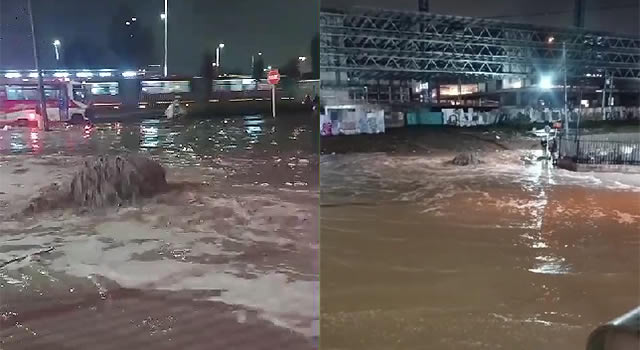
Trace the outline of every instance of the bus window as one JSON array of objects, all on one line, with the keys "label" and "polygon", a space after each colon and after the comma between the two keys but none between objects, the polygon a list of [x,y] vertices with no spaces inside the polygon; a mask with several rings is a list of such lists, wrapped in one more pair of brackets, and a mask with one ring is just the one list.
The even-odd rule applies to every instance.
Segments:
[{"label": "bus window", "polygon": [[[6,100],[16,100],[18,101],[23,100],[40,100],[38,93],[37,87],[33,86],[6,86]],[[58,100],[60,97],[60,91],[51,87],[45,87],[45,95],[48,100]]]},{"label": "bus window", "polygon": [[95,96],[106,95],[115,96],[119,94],[119,87],[118,82],[102,82],[100,83],[91,83],[87,84],[90,88],[91,94]]},{"label": "bus window", "polygon": [[86,93],[84,88],[80,85],[73,85],[73,100],[85,103],[86,101]]},{"label": "bus window", "polygon": [[178,93],[186,93],[190,92],[190,81],[142,81],[141,84],[142,92],[148,94],[155,94]]}]

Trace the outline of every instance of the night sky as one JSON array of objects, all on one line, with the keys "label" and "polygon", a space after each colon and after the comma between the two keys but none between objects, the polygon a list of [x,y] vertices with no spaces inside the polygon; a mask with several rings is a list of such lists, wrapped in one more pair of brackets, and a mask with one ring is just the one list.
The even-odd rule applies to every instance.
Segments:
[{"label": "night sky", "polygon": [[[430,11],[439,14],[486,17],[497,17],[502,20],[546,25],[561,26],[571,25],[573,21],[573,8],[574,0],[430,0]],[[589,29],[623,33],[634,35],[639,35],[640,31],[639,19],[640,15],[640,0],[586,0],[585,27]],[[322,7],[344,8],[355,5],[406,10],[418,10],[418,0],[322,0]]]},{"label": "night sky", "polygon": [[[221,61],[226,71],[240,69],[249,74],[251,63],[251,54],[260,51],[264,53],[265,65],[282,65],[292,57],[309,56],[311,38],[318,30],[319,0],[169,0],[169,73],[186,74],[197,74],[200,70],[203,53],[208,46],[213,53],[219,41],[225,43]],[[139,25],[152,26],[155,37],[155,50],[156,64],[162,64],[163,46],[163,24],[159,16],[164,10],[164,0],[32,0],[39,27],[38,29],[43,68],[52,68],[55,61],[53,39],[60,39],[63,45],[77,38],[87,38],[97,45],[108,49],[108,38],[107,31],[114,13],[121,3],[127,3],[135,12]],[[29,22],[25,12],[26,0],[0,0],[0,69],[33,69],[32,49]],[[112,62],[110,66],[117,69],[115,56],[108,52],[106,62]]]},{"label": "night sky", "polygon": [[[309,54],[310,39],[318,30],[318,0],[170,0],[169,68],[172,74],[197,74],[200,69],[203,53],[207,47],[213,51],[219,42],[225,43],[221,62],[226,71],[241,70],[248,73],[251,65],[251,53],[263,51],[266,65],[282,65],[290,58]],[[53,39],[60,39],[64,45],[78,38],[88,39],[98,46],[108,48],[108,28],[113,14],[121,3],[127,3],[134,9],[140,25],[152,27],[155,37],[154,64],[162,64],[163,27],[159,15],[163,10],[163,0],[102,0],[32,0],[38,20],[43,68],[54,67]],[[572,21],[574,0],[430,0],[431,12],[435,13],[496,18],[511,21],[559,26],[570,25]],[[26,0],[0,0],[0,69],[24,69],[33,67],[29,22],[24,11]],[[639,0],[586,0],[585,26],[589,29],[609,31],[637,35],[640,31],[639,16]],[[417,10],[417,0],[322,0],[322,6],[342,8],[357,5],[388,8]],[[115,56],[107,51],[105,60],[111,68],[118,68]]]}]

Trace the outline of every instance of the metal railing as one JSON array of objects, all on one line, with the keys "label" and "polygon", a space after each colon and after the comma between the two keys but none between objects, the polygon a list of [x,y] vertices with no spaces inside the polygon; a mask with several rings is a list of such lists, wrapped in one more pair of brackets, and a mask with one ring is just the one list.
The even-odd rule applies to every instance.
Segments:
[{"label": "metal railing", "polygon": [[608,140],[586,139],[582,137],[569,136],[564,136],[559,138],[559,154],[560,158],[568,158],[579,164],[601,164],[624,165],[640,165],[640,141],[614,141]]}]

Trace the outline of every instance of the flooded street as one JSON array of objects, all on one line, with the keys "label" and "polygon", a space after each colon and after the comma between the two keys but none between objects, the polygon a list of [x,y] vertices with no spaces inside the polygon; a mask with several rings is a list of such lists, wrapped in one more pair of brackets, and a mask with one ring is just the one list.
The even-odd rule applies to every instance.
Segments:
[{"label": "flooded street", "polygon": [[485,163],[474,167],[459,167],[447,164],[455,155],[451,141],[435,137],[426,142],[429,150],[416,146],[401,153],[356,153],[323,155],[321,160],[322,208],[321,230],[322,248],[321,328],[323,349],[341,350],[352,349],[584,349],[588,335],[596,327],[640,305],[640,179],[632,175],[573,173],[521,161],[523,155],[536,152],[523,149],[536,141],[521,142],[517,149],[474,142],[459,136],[455,141],[466,148],[482,149],[480,156]]},{"label": "flooded street", "polygon": [[[108,349],[125,347],[140,349],[312,349],[319,333],[317,306],[318,284],[318,182],[317,131],[310,114],[263,118],[259,116],[177,122],[150,120],[134,123],[101,124],[92,129],[77,127],[45,133],[24,129],[0,130],[0,265],[0,334],[0,349]],[[15,215],[41,187],[68,177],[75,167],[92,155],[130,153],[146,154],[166,167],[170,191],[120,208],[91,211],[57,210],[31,217]]]}]

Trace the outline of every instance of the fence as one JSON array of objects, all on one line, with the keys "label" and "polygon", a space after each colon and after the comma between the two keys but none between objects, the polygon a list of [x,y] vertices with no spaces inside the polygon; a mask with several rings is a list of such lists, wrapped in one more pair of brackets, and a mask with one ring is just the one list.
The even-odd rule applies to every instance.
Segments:
[{"label": "fence", "polygon": [[640,165],[640,142],[631,140],[627,141],[614,141],[608,140],[586,139],[581,137],[569,136],[560,137],[559,154],[560,158],[568,158],[579,164],[602,164],[625,165]]}]

